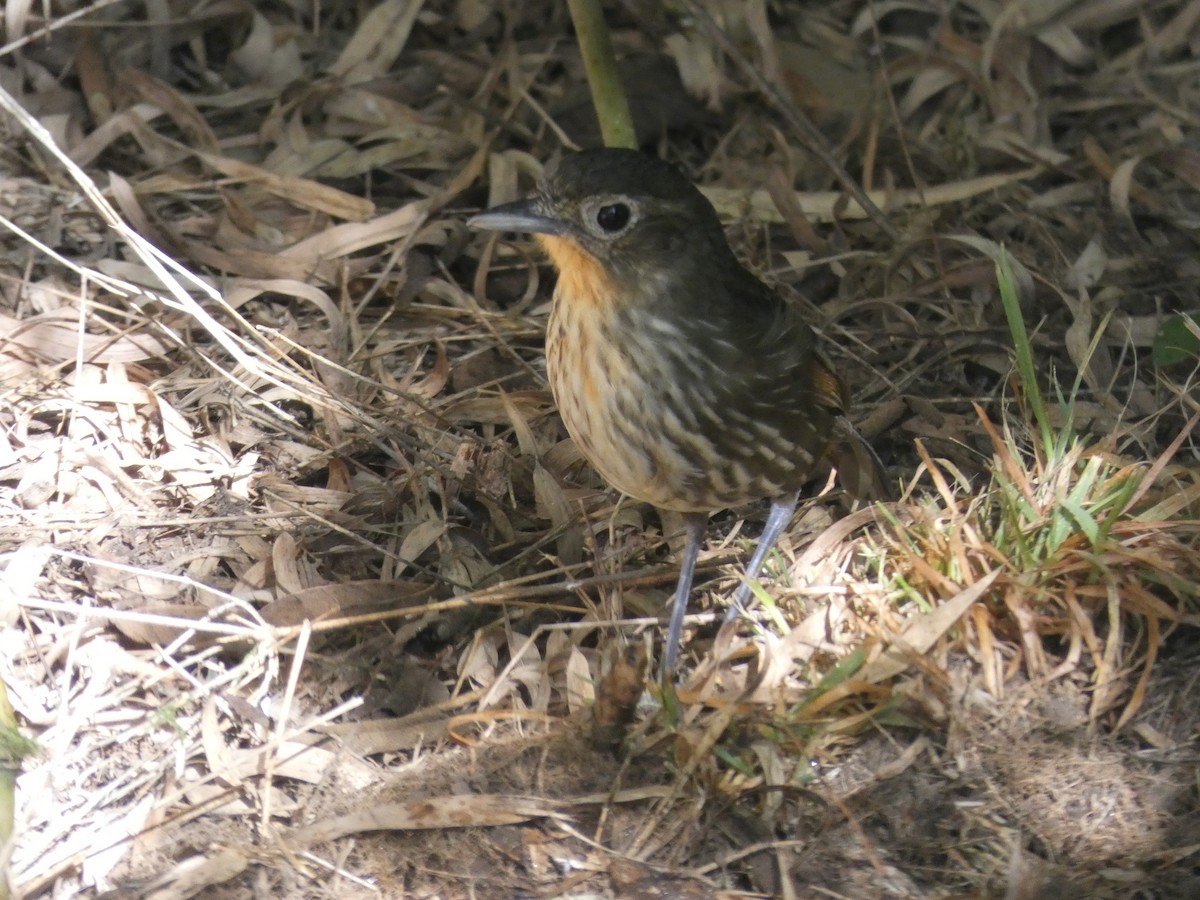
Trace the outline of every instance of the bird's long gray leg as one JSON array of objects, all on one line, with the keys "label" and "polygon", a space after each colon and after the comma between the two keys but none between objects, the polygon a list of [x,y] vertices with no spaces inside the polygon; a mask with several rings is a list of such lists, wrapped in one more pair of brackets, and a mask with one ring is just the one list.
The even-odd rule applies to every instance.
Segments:
[{"label": "bird's long gray leg", "polygon": [[703,514],[688,514],[684,516],[686,541],[667,634],[661,676],[662,682],[667,683],[672,677],[680,648],[683,620],[688,605],[700,544],[705,532],[708,517]]},{"label": "bird's long gray leg", "polygon": [[731,622],[744,612],[751,597],[751,581],[757,579],[766,557],[791,519],[798,504],[799,492],[773,500],[765,527],[746,572],[746,579],[737,589],[733,602],[727,612],[725,622]]}]

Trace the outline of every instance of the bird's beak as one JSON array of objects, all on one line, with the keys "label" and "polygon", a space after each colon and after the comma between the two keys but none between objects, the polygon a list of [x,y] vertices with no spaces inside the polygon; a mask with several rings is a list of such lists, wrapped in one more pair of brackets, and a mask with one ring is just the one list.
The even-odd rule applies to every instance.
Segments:
[{"label": "bird's beak", "polygon": [[495,231],[553,235],[562,235],[567,228],[562,221],[543,215],[537,211],[533,200],[522,200],[515,202],[501,205],[472,217],[467,223],[471,227],[487,230]]}]

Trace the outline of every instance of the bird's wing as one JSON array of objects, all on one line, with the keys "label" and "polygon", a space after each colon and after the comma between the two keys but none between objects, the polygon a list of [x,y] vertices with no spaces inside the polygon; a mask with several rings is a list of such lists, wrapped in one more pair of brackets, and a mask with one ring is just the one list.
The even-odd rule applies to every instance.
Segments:
[{"label": "bird's wing", "polygon": [[723,322],[729,341],[740,350],[727,361],[734,367],[730,375],[741,375],[744,382],[756,384],[763,397],[788,406],[788,396],[804,395],[792,401],[816,405],[835,414],[844,413],[847,397],[841,380],[819,350],[816,335],[796,305],[788,303],[746,269],[741,269],[731,277],[723,297],[736,298],[713,318]]},{"label": "bird's wing", "polygon": [[788,303],[747,271],[736,276],[725,295],[739,297],[741,302],[716,317],[727,331],[728,343],[740,349],[721,361],[729,373],[729,403],[737,403],[737,385],[755,384],[755,418],[778,430],[815,457],[824,456],[837,468],[842,484],[854,498],[887,499],[889,492],[885,470],[875,451],[848,419],[849,398],[846,386],[819,348],[817,338],[798,306]]}]

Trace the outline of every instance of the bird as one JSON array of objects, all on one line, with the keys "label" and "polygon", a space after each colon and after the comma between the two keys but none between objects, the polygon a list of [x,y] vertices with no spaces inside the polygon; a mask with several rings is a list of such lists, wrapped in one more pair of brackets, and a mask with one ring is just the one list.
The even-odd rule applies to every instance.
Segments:
[{"label": "bird", "polygon": [[674,674],[700,545],[712,512],[769,498],[770,512],[744,579],[735,594],[726,621],[744,611],[765,558],[794,514],[802,489],[840,435],[858,439],[866,450],[852,455],[879,467],[878,459],[845,418],[849,397],[844,383],[821,352],[813,329],[800,312],[743,265],[731,248],[715,208],[675,165],[633,149],[604,148],[568,153],[547,168],[530,196],[474,215],[467,223],[477,229],[534,235],[558,273],[545,338],[547,378],[566,430],[587,460],[613,488],[633,498],[682,515],[686,536],[659,675],[665,684]]}]

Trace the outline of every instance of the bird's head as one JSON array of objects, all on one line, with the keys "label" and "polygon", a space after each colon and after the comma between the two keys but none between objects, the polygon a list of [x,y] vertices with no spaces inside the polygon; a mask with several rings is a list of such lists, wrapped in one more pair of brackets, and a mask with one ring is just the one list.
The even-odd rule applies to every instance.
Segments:
[{"label": "bird's head", "polygon": [[734,259],[714,208],[683,174],[666,162],[632,150],[609,148],[571,154],[549,169],[533,194],[527,199],[499,206],[473,217],[468,224],[481,229],[535,234],[562,275],[569,275],[573,266],[599,264],[609,279],[629,283],[668,271],[685,278],[701,278],[710,267],[728,265]]}]

